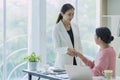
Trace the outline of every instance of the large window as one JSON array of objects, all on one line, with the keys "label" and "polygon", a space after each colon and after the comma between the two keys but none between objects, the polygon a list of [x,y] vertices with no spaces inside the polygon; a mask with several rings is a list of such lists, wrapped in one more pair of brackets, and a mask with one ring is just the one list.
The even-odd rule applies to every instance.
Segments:
[{"label": "large window", "polygon": [[[0,0],[0,80],[6,79],[7,80],[23,80],[25,74],[21,71],[27,66],[23,60],[25,55],[27,54],[28,50],[28,41],[27,37],[28,21],[28,8],[29,8],[28,4],[30,0],[22,0],[24,1],[18,0],[6,0],[6,9],[4,4],[1,2],[5,0]],[[6,26],[3,26],[3,17],[4,15],[6,18],[5,22],[4,20]],[[6,11],[3,16],[3,14],[4,9],[5,10]],[[6,71],[4,73],[3,69],[4,70]],[[5,7],[2,7],[3,6]],[[4,66],[4,69],[3,68]]]},{"label": "large window", "polygon": [[3,65],[2,60],[3,62],[2,57],[3,53],[2,55],[3,51],[3,46],[2,41],[3,43],[3,36],[2,38],[3,34],[3,26],[2,28],[3,24],[2,25],[3,20],[2,18],[3,18],[2,14],[3,16],[3,2],[2,1],[4,0],[0,0],[0,80],[2,80],[2,79],[3,66],[1,65]]},{"label": "large window", "polygon": [[53,62],[54,64],[56,54],[53,49],[52,34],[52,30],[54,26],[56,23],[55,24],[58,15],[60,11],[61,6],[66,3],[71,3],[75,8],[75,15],[74,20],[79,23],[77,23],[79,26],[81,38],[81,41],[83,49],[83,53],[85,53],[85,55],[92,59],[93,58],[97,55],[95,54],[97,49],[97,46],[95,46],[94,37],[94,33],[96,26],[96,0],[47,0],[47,15],[46,13],[47,17],[47,26],[46,30],[47,34],[47,61],[48,64],[53,65]]},{"label": "large window", "polygon": [[94,37],[96,25],[96,18],[97,20],[96,14],[97,16],[96,12],[97,8],[96,2],[97,4],[96,0],[78,0],[77,7],[78,11],[77,9],[77,18],[80,31],[81,39],[81,41],[83,49],[83,53],[90,58],[94,58],[96,55],[97,47],[94,40]]}]

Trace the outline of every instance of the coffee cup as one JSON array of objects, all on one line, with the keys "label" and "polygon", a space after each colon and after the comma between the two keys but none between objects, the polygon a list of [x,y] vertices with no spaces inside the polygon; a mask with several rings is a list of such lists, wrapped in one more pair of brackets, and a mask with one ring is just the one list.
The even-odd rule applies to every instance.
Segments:
[{"label": "coffee cup", "polygon": [[113,71],[111,70],[104,70],[103,73],[105,78],[110,78],[108,79],[112,78]]}]

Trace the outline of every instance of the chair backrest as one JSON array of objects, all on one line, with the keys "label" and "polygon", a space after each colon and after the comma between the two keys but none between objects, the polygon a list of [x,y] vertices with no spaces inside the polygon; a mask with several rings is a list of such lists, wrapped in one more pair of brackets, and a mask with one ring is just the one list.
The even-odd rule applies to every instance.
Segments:
[{"label": "chair backrest", "polygon": [[120,59],[118,59],[120,58],[116,59],[116,76],[120,76]]},{"label": "chair backrest", "polygon": [[71,80],[92,80],[92,74],[90,68],[86,66],[77,66],[71,65],[67,65],[66,64],[65,69],[70,79]]}]

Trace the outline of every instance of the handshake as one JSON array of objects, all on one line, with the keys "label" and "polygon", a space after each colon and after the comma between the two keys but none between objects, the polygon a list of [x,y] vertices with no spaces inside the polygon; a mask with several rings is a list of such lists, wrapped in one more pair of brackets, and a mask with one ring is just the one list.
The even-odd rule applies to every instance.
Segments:
[{"label": "handshake", "polygon": [[74,56],[82,58],[85,56],[81,55],[83,54],[77,51],[73,48],[68,48],[67,50],[67,54],[71,56]]}]

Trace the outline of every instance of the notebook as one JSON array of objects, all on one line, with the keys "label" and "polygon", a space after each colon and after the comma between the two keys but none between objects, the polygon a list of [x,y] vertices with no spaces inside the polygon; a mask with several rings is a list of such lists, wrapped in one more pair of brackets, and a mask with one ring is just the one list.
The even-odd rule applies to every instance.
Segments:
[{"label": "notebook", "polygon": [[71,65],[67,65],[66,64],[65,69],[70,79],[71,80],[92,80],[92,76],[90,68],[86,66],[77,66]]}]

